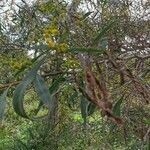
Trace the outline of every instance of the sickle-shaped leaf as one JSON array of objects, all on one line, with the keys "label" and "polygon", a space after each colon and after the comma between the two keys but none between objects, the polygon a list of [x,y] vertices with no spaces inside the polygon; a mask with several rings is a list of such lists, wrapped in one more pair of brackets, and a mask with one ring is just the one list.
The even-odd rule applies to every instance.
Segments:
[{"label": "sickle-shaped leaf", "polygon": [[100,39],[104,37],[104,36],[112,27],[116,21],[116,19],[111,19],[98,33],[94,39],[93,41],[93,45],[96,45],[99,41]]},{"label": "sickle-shaped leaf", "polygon": [[121,106],[124,96],[122,96],[115,104],[112,110],[114,115],[119,116],[120,116],[121,112]]},{"label": "sickle-shaped leaf", "polygon": [[[65,78],[62,76],[59,77],[55,79],[51,86],[48,88],[45,84],[44,79],[40,76],[38,75],[35,80],[34,83],[36,90],[41,99],[40,103],[39,101],[39,105],[38,107],[35,111],[35,113],[36,115],[44,104],[48,105],[48,106],[51,111],[51,107],[52,108],[54,103],[52,99],[52,95],[58,90],[61,83],[65,81]],[[49,102],[46,101],[49,100]]]},{"label": "sickle-shaped leaf", "polygon": [[4,119],[3,118],[6,105],[6,98],[8,90],[7,88],[0,97],[0,120]]},{"label": "sickle-shaped leaf", "polygon": [[82,96],[81,97],[81,101],[80,105],[81,111],[81,115],[84,121],[84,124],[86,124],[87,112],[87,103],[86,99]]},{"label": "sickle-shaped leaf", "polygon": [[31,82],[35,79],[37,72],[39,68],[43,63],[43,59],[37,63],[26,75],[19,85],[17,86],[15,91],[14,93],[13,102],[13,106],[16,113],[21,116],[25,118],[29,118],[28,117],[25,112],[23,105],[24,96],[25,90],[26,90],[28,85],[32,83]]},{"label": "sickle-shaped leaf", "polygon": [[[120,116],[121,114],[121,106],[124,96],[124,94],[114,105],[112,111],[115,116]],[[111,124],[110,127],[110,131],[112,131],[118,126],[115,124]]]},{"label": "sickle-shaped leaf", "polygon": [[34,81],[34,85],[38,95],[39,95],[40,98],[42,103],[46,105],[47,105],[51,112],[52,104],[53,106],[52,100],[52,96],[51,96],[49,91],[48,86],[46,86],[44,79],[39,75],[37,73],[35,80]]},{"label": "sickle-shaped leaf", "polygon": [[93,114],[95,110],[96,107],[97,106],[87,100],[86,99],[85,97],[81,96],[81,104],[80,102],[81,115],[84,121],[84,125],[86,125],[86,123],[87,117]]},{"label": "sickle-shaped leaf", "polygon": [[93,13],[94,12],[87,12],[87,13],[83,15],[83,21],[85,19]]},{"label": "sickle-shaped leaf", "polygon": [[77,101],[78,96],[78,92],[76,91],[74,92],[72,92],[74,93],[70,95],[70,93],[68,99],[67,97],[67,101],[68,107],[72,110],[74,110],[75,107],[74,107],[78,100]]},{"label": "sickle-shaped leaf", "polygon": [[90,102],[89,102],[87,106],[87,115],[89,116],[93,114],[95,110],[96,106],[96,105]]},{"label": "sickle-shaped leaf", "polygon": [[52,94],[56,91],[57,91],[61,83],[62,83],[66,80],[65,79],[63,76],[59,76],[59,77],[55,79],[51,86],[49,88],[50,93]]}]

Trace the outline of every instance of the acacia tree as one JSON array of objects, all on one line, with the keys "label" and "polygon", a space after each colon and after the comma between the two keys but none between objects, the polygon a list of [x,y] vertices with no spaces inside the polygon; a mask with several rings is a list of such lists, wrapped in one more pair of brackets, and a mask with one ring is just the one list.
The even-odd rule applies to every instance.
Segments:
[{"label": "acacia tree", "polygon": [[[61,100],[61,94],[67,87],[71,87],[78,98],[78,102],[81,97],[81,114],[86,123],[86,117],[95,110],[101,111],[101,114],[109,124],[109,120],[118,125],[118,128],[124,130],[124,135],[128,136],[127,127],[134,131],[136,135],[140,137],[144,142],[148,140],[149,130],[148,126],[149,120],[148,106],[150,97],[149,92],[149,71],[148,67],[149,63],[149,21],[147,12],[149,3],[147,2],[140,3],[139,10],[136,2],[128,1],[109,1],[103,0],[94,2],[89,0],[81,1],[80,0],[69,3],[62,1],[57,1],[53,2],[52,0],[43,2],[37,1],[31,7],[27,2],[23,1],[22,5],[18,5],[19,10],[15,10],[12,16],[12,21],[6,27],[5,32],[2,28],[2,39],[8,39],[0,45],[4,48],[1,54],[2,58],[11,56],[13,65],[16,70],[15,75],[11,74],[12,78],[8,77],[6,83],[6,77],[0,88],[2,91],[8,87],[12,88],[17,85],[14,93],[13,104],[16,113],[25,118],[32,119],[32,117],[27,115],[23,104],[24,98],[24,94],[28,86],[34,87],[40,98],[39,109],[43,106],[49,109],[45,119],[52,118],[47,122],[53,122],[53,126],[59,122],[58,112],[59,104],[59,100]],[[1,97],[2,107],[4,107],[7,89]],[[143,11],[142,15],[135,15],[136,11]],[[28,56],[29,52],[32,52],[32,57]],[[29,69],[24,78],[24,72]],[[19,61],[25,63],[16,63]],[[134,112],[132,116],[132,111]]]}]

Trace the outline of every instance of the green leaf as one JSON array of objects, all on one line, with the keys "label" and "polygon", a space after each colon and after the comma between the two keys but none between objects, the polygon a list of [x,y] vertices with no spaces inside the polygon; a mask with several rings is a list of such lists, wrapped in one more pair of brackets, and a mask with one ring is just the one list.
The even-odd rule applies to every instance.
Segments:
[{"label": "green leaf", "polygon": [[96,106],[94,104],[87,100],[86,99],[85,97],[81,96],[81,101],[80,105],[81,111],[81,115],[84,120],[85,125],[86,123],[87,116],[89,116],[93,114],[95,110]]},{"label": "green leaf", "polygon": [[70,109],[73,110],[75,106],[75,105],[78,101],[78,93],[75,89],[75,93],[74,91],[73,94],[70,95],[70,93],[68,99],[67,97],[67,102]]},{"label": "green leaf", "polygon": [[108,22],[99,32],[98,30],[98,34],[94,37],[93,41],[93,45],[97,45],[100,39],[103,38],[104,38],[105,34],[110,30],[116,21],[116,19],[111,19],[110,22]]},{"label": "green leaf", "polygon": [[35,78],[38,70],[43,63],[44,59],[43,59],[37,63],[26,75],[19,85],[17,86],[15,91],[14,93],[13,102],[13,106],[16,113],[21,116],[25,118],[30,118],[26,115],[23,104],[25,90],[26,90],[28,85],[31,84],[31,83]]},{"label": "green leaf", "polygon": [[89,102],[87,106],[87,114],[88,116],[92,115],[95,111],[96,107],[96,105],[90,102]]},{"label": "green leaf", "polygon": [[56,91],[57,91],[61,83],[63,83],[66,79],[62,76],[60,76],[54,80],[52,84],[49,88],[50,93],[52,94]]},{"label": "green leaf", "polygon": [[[115,116],[120,116],[121,114],[121,105],[123,101],[124,95],[114,104],[112,111]],[[111,132],[117,128],[117,125],[112,123],[110,125],[110,130]]]},{"label": "green leaf", "polygon": [[123,99],[124,96],[122,96],[114,105],[112,110],[114,115],[119,116],[121,115],[121,106]]},{"label": "green leaf", "polygon": [[0,120],[4,119],[3,118],[6,105],[6,99],[8,91],[8,89],[6,89],[0,97]]},{"label": "green leaf", "polygon": [[81,115],[84,120],[84,123],[86,123],[87,113],[87,101],[82,95],[81,97],[81,101],[80,105],[81,111]]},{"label": "green leaf", "polygon": [[37,73],[36,78],[34,81],[34,86],[36,90],[36,91],[40,98],[43,104],[47,105],[50,110],[51,110],[52,104],[52,96],[51,96],[49,91],[48,86],[46,86],[44,79],[39,75]]},{"label": "green leaf", "polygon": [[[41,99],[41,101],[39,103],[38,107],[35,111],[35,113],[36,115],[44,104],[48,105],[49,109],[50,109],[50,111],[53,106],[52,94],[57,91],[61,83],[65,81],[65,78],[63,76],[59,76],[59,77],[55,79],[51,86],[49,88],[45,85],[44,80],[41,76],[40,78],[38,74],[38,76],[34,82],[35,87],[37,92]],[[48,98],[49,100],[49,102],[45,102],[47,101]],[[45,89],[46,93],[44,91]],[[43,94],[45,93],[46,95]],[[37,79],[38,77],[39,79]]]},{"label": "green leaf", "polygon": [[92,15],[90,14],[94,12],[87,12],[87,13],[83,15],[83,21],[85,19],[90,15]]}]

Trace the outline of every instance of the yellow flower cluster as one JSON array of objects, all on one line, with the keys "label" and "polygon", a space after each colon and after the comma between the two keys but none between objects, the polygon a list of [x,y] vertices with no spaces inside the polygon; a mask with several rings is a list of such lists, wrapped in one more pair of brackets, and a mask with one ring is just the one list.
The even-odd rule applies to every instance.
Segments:
[{"label": "yellow flower cluster", "polygon": [[53,41],[51,40],[53,39],[48,38],[50,39],[46,39],[46,42],[49,47],[53,49],[55,48],[55,44],[57,44]]},{"label": "yellow flower cluster", "polygon": [[43,3],[44,2],[39,2],[39,9],[44,12],[50,12],[56,9],[55,5],[53,3],[49,2]]},{"label": "yellow flower cluster", "polygon": [[58,52],[66,52],[68,48],[68,45],[65,43],[58,43],[54,42],[51,38],[47,39],[46,38],[46,42],[49,48],[50,48],[57,51]]},{"label": "yellow flower cluster", "polygon": [[43,30],[43,34],[46,44],[47,42],[48,47],[52,49],[57,51],[58,52],[66,52],[68,48],[68,45],[65,43],[58,43],[54,41],[54,36],[60,35],[59,34],[59,32],[57,28],[53,25],[50,25]]},{"label": "yellow flower cluster", "polygon": [[29,59],[21,58],[22,59],[16,58],[14,58],[10,60],[9,64],[12,70],[18,70],[22,68],[24,66],[25,67],[26,66],[30,66],[32,64],[30,60]]},{"label": "yellow flower cluster", "polygon": [[23,67],[30,66],[32,64],[31,59],[30,59],[26,57],[17,56],[13,58],[9,56],[5,55],[0,55],[0,59],[4,60],[0,63],[0,67],[2,65],[4,68],[7,67],[13,71],[17,71]]},{"label": "yellow flower cluster", "polygon": [[59,32],[55,25],[50,25],[48,26],[44,29],[43,30],[44,37],[47,38],[53,36],[59,35]]},{"label": "yellow flower cluster", "polygon": [[60,43],[56,44],[56,50],[59,52],[66,52],[68,49],[68,45],[65,43]]}]

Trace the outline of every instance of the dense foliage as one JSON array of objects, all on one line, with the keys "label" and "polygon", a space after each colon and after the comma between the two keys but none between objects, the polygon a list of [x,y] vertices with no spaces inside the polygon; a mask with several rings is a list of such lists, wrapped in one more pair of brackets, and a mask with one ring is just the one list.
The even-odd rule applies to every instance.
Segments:
[{"label": "dense foliage", "polygon": [[19,2],[5,0],[0,2],[0,69],[0,149],[7,150],[13,149],[18,150],[66,150],[120,150],[124,149],[129,150],[148,150],[150,147],[150,86],[150,31],[149,8],[150,4],[148,1],[112,0],[74,0],[70,1],[54,0],[49,0],[28,2],[23,0]]}]

